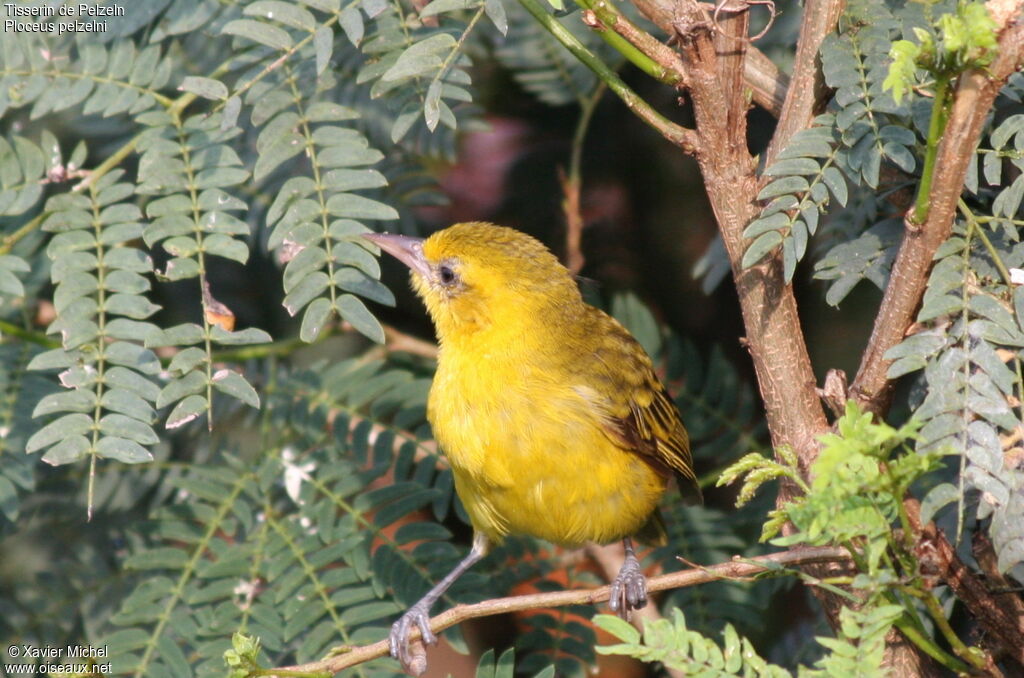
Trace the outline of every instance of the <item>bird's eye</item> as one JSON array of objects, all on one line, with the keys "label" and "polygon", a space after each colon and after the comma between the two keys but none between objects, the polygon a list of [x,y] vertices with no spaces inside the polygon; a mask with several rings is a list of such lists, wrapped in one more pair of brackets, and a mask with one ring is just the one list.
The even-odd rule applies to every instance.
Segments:
[{"label": "bird's eye", "polygon": [[449,285],[455,282],[456,278],[455,272],[448,266],[442,264],[438,270],[440,280],[444,285]]}]

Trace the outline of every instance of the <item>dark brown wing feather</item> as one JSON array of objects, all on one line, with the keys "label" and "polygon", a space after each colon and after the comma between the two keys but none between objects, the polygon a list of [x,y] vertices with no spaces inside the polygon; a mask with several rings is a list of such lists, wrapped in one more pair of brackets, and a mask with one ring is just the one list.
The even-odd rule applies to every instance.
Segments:
[{"label": "dark brown wing feather", "polygon": [[592,362],[587,360],[589,369],[581,370],[579,374],[597,399],[605,429],[610,438],[624,448],[639,455],[662,474],[676,476],[680,490],[689,503],[699,503],[703,500],[693,469],[688,436],[675,406],[655,373],[650,359],[636,340],[618,322],[598,309],[590,308],[593,313],[589,319],[592,337],[601,337]]},{"label": "dark brown wing feather", "polygon": [[694,503],[701,503],[702,495],[693,470],[688,435],[680,420],[675,407],[664,388],[652,372],[651,377],[655,382],[651,386],[654,398],[645,408],[633,400],[630,404],[630,414],[615,421],[616,428],[624,438],[630,442],[631,449],[643,454],[652,465],[675,473],[682,495]]}]

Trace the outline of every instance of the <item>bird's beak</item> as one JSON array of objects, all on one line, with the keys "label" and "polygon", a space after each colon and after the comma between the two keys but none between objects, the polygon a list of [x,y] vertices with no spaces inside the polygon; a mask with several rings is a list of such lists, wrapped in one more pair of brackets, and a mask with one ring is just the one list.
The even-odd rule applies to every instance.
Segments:
[{"label": "bird's beak", "polygon": [[370,234],[362,234],[362,237],[372,242],[407,266],[414,272],[426,278],[430,278],[431,268],[423,255],[423,239],[414,237],[387,233],[379,234],[374,233]]}]

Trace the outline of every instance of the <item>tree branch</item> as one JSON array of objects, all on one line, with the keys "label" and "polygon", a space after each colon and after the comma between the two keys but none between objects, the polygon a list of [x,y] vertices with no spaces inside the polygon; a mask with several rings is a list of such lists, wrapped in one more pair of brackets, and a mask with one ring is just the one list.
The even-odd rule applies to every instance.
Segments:
[{"label": "tree branch", "polygon": [[691,153],[695,151],[696,136],[693,131],[669,120],[656,111],[630,88],[615,72],[554,18],[538,0],[519,0],[521,5],[554,37],[580,61],[594,72],[623,102],[639,118],[657,131],[666,139],[675,145]]},{"label": "tree branch", "polygon": [[[756,266],[744,269],[742,261],[747,244],[743,236],[744,229],[761,211],[756,198],[760,182],[746,144],[746,101],[742,89],[747,27],[743,10],[718,23],[712,41],[708,18],[696,0],[679,0],[680,20],[676,22],[681,53],[690,75],[690,87],[702,152],[696,155],[729,258],[740,301],[748,347],[754,365],[774,448],[792,448],[805,475],[819,452],[818,437],[828,429],[804,337],[792,287],[785,282],[779,254]],[[792,94],[786,128],[776,134],[787,134],[799,128],[795,121],[809,122],[816,98]],[[929,675],[927,661],[908,643],[895,661],[919,669],[918,675]],[[844,602],[831,592],[814,591],[833,625]],[[818,43],[824,37],[823,18],[805,22],[805,35],[813,29]],[[783,483],[776,502],[785,503],[796,489],[790,483]],[[810,564],[800,568],[815,577],[830,575],[822,566]],[[816,74],[818,68],[811,55],[798,67]],[[839,13],[836,9],[826,12],[819,6],[819,16]],[[816,77],[801,75],[799,82],[814,81]]]},{"label": "tree branch", "polygon": [[655,62],[661,70],[654,76],[668,85],[686,86],[686,72],[678,55],[672,48],[655,38],[632,22],[610,0],[598,0],[594,2],[579,0],[587,8],[582,15],[583,23],[600,32],[610,29],[620,36]]},{"label": "tree branch", "polygon": [[[752,45],[747,45],[747,58],[744,65],[744,82],[751,90],[753,101],[776,117],[780,116],[789,84],[789,77],[779,71],[778,67],[763,53]],[[673,0],[633,0],[633,3],[644,16],[668,35],[673,36],[676,32],[673,24],[677,17]],[[712,6],[704,3],[706,7]]]},{"label": "tree branch", "polygon": [[678,6],[679,20],[675,23],[681,54],[690,76],[690,85],[700,149],[696,155],[727,252],[739,295],[746,337],[759,384],[774,447],[788,446],[797,453],[805,470],[818,451],[817,437],[829,428],[819,399],[792,288],[785,283],[778,256],[754,267],[743,268],[742,260],[746,245],[742,232],[761,210],[755,198],[759,189],[754,160],[747,149],[746,130],[747,101],[739,85],[747,48],[745,18],[735,13],[730,20],[718,23],[722,33],[715,37],[703,5],[695,0],[681,0]]},{"label": "tree branch", "polygon": [[[651,592],[688,587],[720,580],[754,576],[784,566],[798,566],[816,563],[825,563],[850,560],[850,556],[844,548],[836,547],[799,548],[749,559],[741,559],[737,556],[731,561],[697,569],[691,569],[650,578],[647,589]],[[559,591],[494,599],[471,605],[459,605],[432,618],[429,628],[437,633],[469,619],[521,611],[575,605],[588,605],[608,601],[611,586],[603,586],[595,589]],[[274,676],[273,671],[314,673],[318,672],[338,673],[344,669],[387,655],[388,645],[386,639],[371,645],[337,650],[335,655],[318,661],[296,666],[281,667],[271,670],[265,675]],[[419,630],[414,629],[409,639],[414,641],[420,638]]]},{"label": "tree branch", "polygon": [[[1024,618],[1017,614],[1021,608],[1020,602],[1011,594],[1006,599],[1013,597],[1016,602],[1012,603],[997,600],[990,588],[959,559],[955,549],[933,523],[922,526],[920,518],[920,503],[915,499],[909,498],[903,502],[914,533],[921,534],[918,551],[922,561],[922,569],[930,565],[934,572],[950,586],[957,598],[961,600],[984,631],[985,637],[994,640],[999,650],[1011,657],[1020,665],[1024,667]],[[985,568],[985,555],[978,562]]]},{"label": "tree branch", "polygon": [[999,569],[996,555],[991,541],[988,536],[981,532],[975,532],[972,542],[972,552],[985,578],[987,597],[983,602],[986,608],[992,608],[996,615],[985,617],[993,621],[999,635],[988,636],[997,639],[998,645],[993,652],[996,656],[1006,654],[1013,658],[1020,668],[1024,670],[1024,602],[1018,594],[1019,588],[1015,589]]},{"label": "tree branch", "polygon": [[1024,10],[1024,0],[992,0],[986,5],[1000,26],[998,53],[995,61],[986,71],[971,70],[960,77],[946,129],[939,146],[933,183],[928,197],[930,208],[923,224],[914,224],[906,217],[904,236],[885,291],[870,339],[862,357],[861,365],[849,392],[865,410],[881,414],[887,411],[891,400],[893,385],[886,376],[891,362],[883,357],[887,351],[902,341],[907,330],[912,324],[926,286],[935,252],[950,235],[958,199],[962,192],[968,164],[973,157],[986,118],[997,95],[1009,77],[1024,61],[1024,24],[1018,20]]},{"label": "tree branch", "polygon": [[845,6],[845,0],[808,0],[805,4],[792,77],[775,132],[766,152],[765,166],[770,165],[796,132],[808,127],[824,102],[826,90],[818,53],[825,36],[834,30],[839,17]]}]

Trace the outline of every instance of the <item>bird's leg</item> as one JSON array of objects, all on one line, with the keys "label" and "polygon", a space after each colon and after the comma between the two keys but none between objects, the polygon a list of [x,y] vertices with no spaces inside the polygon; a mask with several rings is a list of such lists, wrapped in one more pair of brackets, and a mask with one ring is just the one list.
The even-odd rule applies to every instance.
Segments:
[{"label": "bird's leg", "polygon": [[429,627],[429,612],[434,603],[439,599],[462,574],[486,555],[490,547],[488,539],[480,533],[475,533],[471,550],[463,560],[416,603],[407,610],[404,615],[393,624],[388,639],[391,656],[399,660],[404,670],[413,675],[418,675],[425,670],[425,665],[414,670],[412,665],[413,655],[409,647],[409,638],[414,625],[420,629],[422,641],[426,644],[436,644],[437,639]]},{"label": "bird's leg", "polygon": [[612,583],[609,604],[610,609],[624,619],[628,619],[631,611],[643,608],[647,603],[647,596],[646,581],[635,553],[631,539],[627,536],[623,541],[626,555],[623,565]]}]

